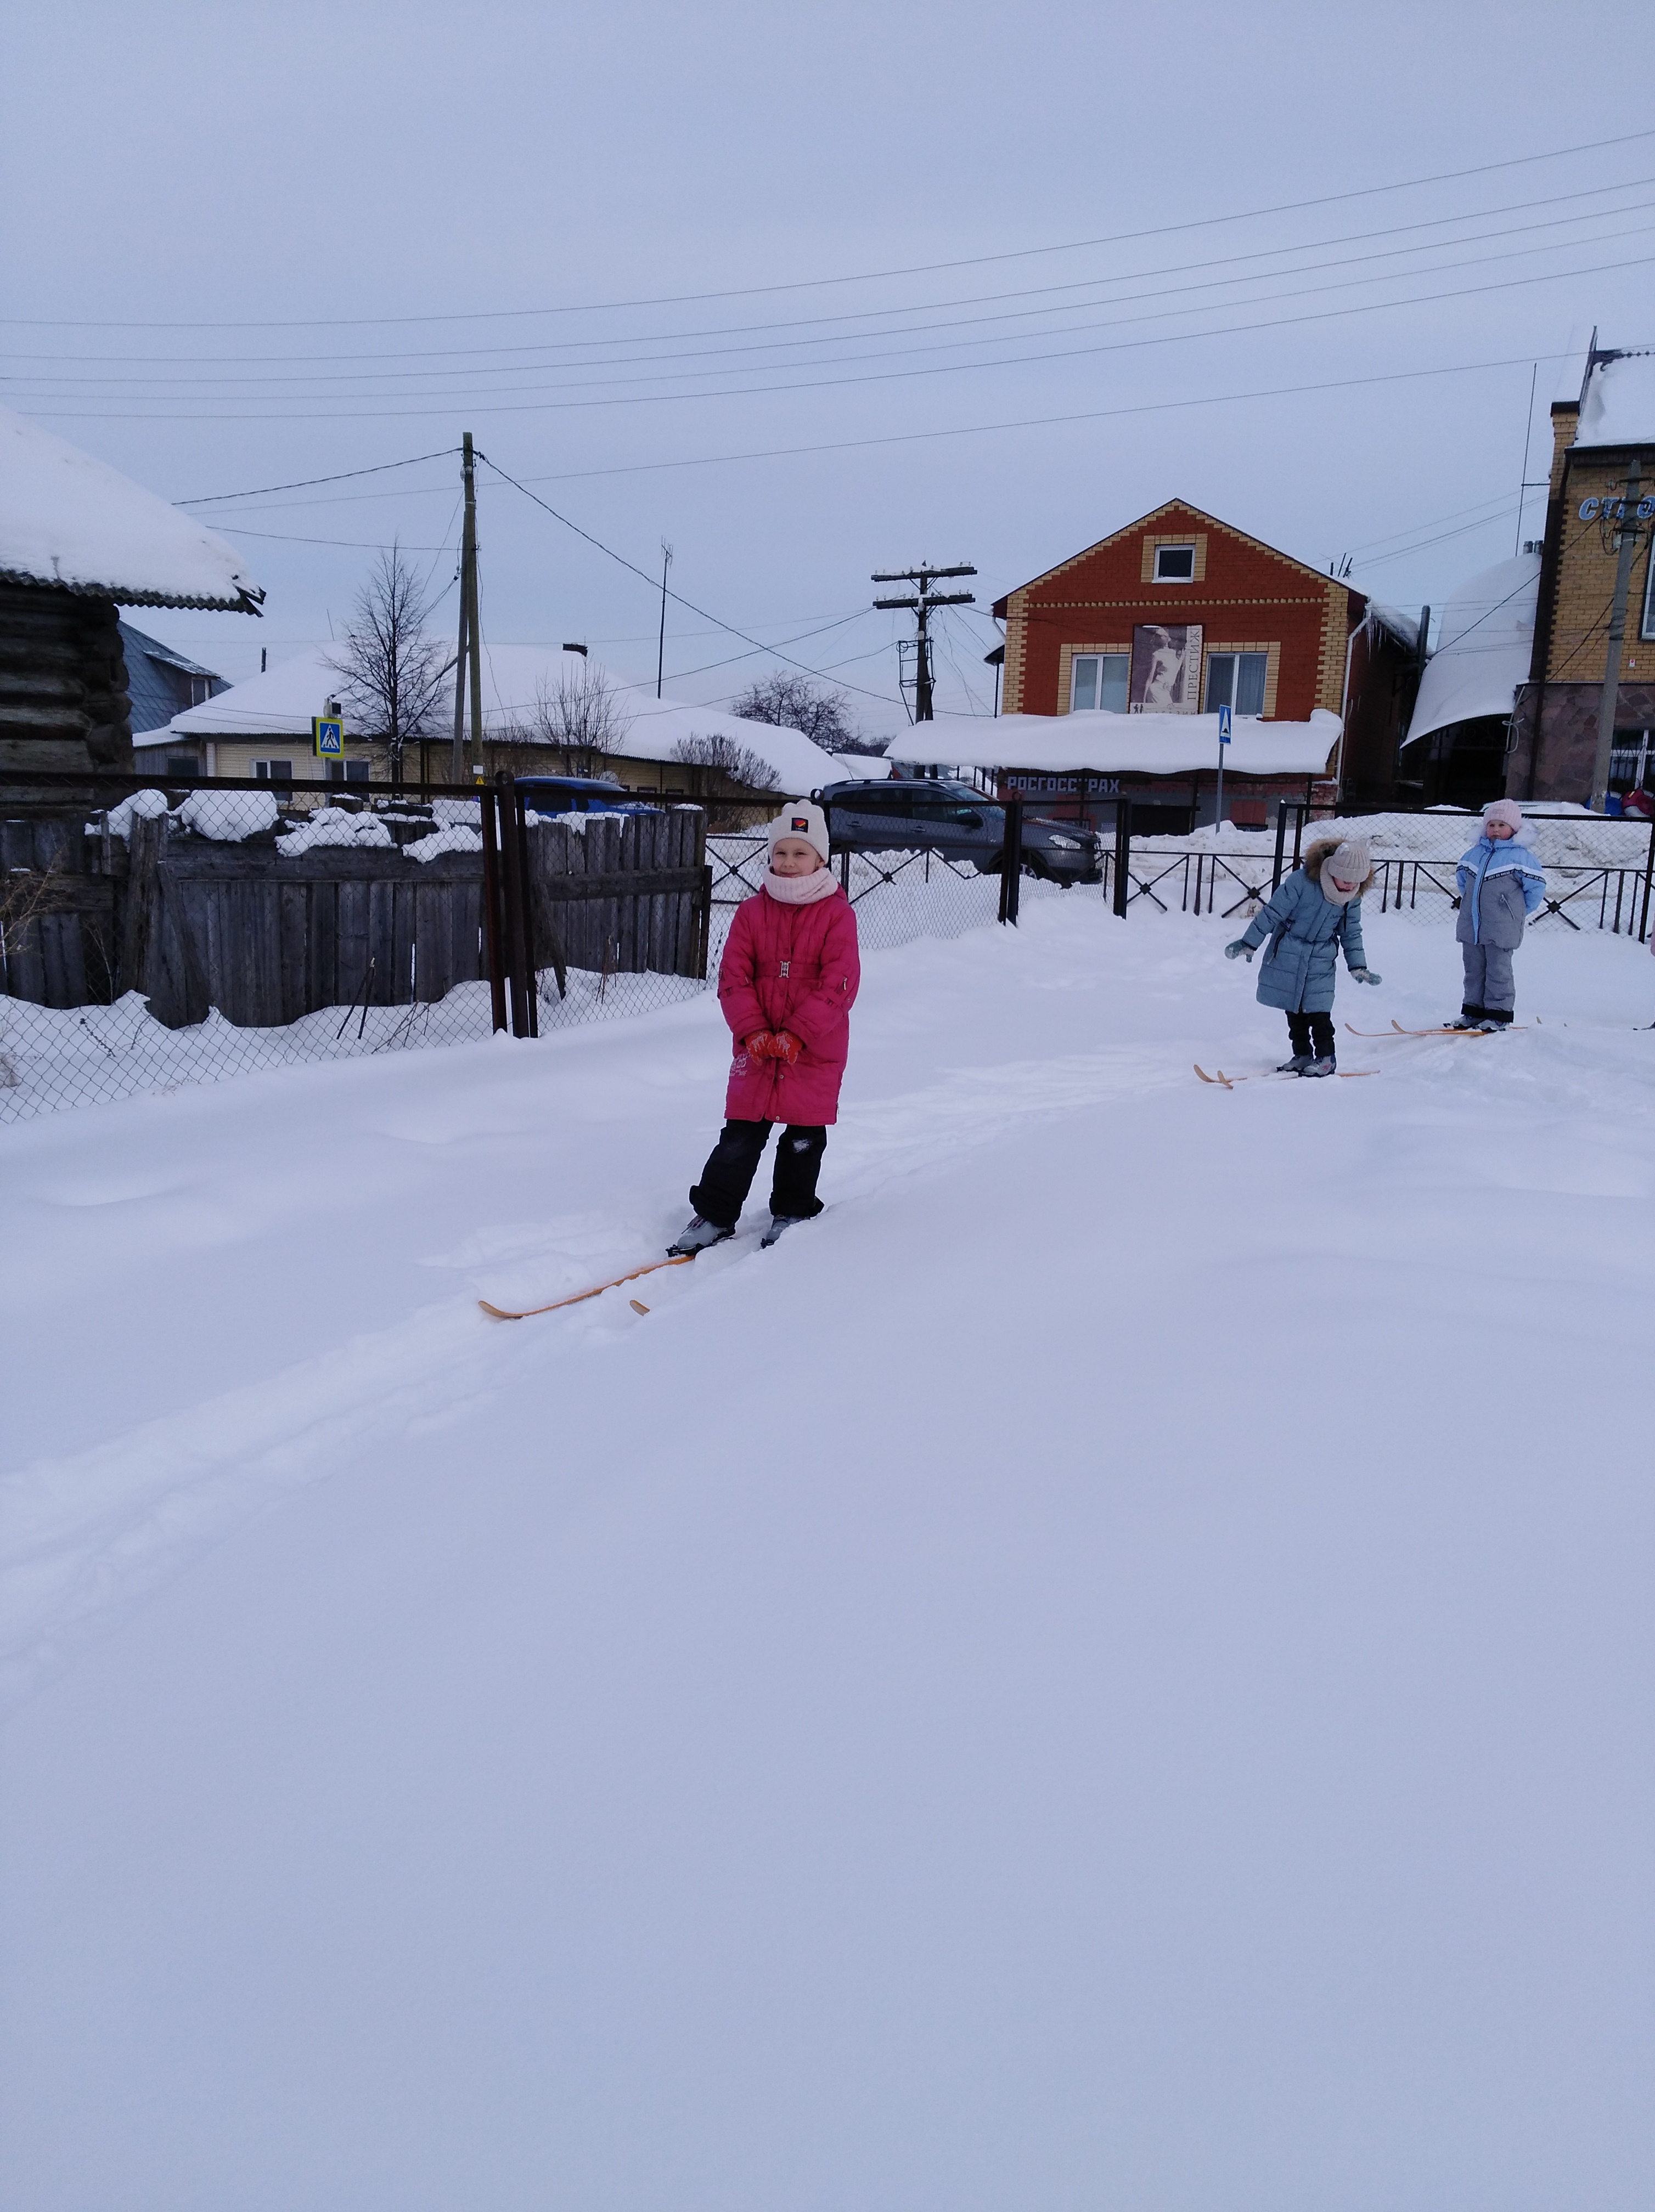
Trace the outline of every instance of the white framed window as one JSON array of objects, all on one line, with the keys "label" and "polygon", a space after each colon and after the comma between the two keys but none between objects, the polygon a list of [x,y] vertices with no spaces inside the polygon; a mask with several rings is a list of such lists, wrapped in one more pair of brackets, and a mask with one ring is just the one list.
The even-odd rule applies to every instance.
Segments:
[{"label": "white framed window", "polygon": [[1130,665],[1130,653],[1075,654],[1072,663],[1070,708],[1073,712],[1096,709],[1124,714],[1128,710]]},{"label": "white framed window", "polygon": [[1195,580],[1196,550],[1194,543],[1183,544],[1164,544],[1155,547],[1153,580],[1158,582],[1187,582]]},{"label": "white framed window", "polygon": [[294,781],[292,759],[270,759],[266,760],[254,760],[251,764],[255,781],[286,785],[289,785]]},{"label": "white framed window", "polygon": [[1214,713],[1221,707],[1229,706],[1234,716],[1258,717],[1263,711],[1269,661],[1268,653],[1262,652],[1229,652],[1208,654],[1206,712]]}]

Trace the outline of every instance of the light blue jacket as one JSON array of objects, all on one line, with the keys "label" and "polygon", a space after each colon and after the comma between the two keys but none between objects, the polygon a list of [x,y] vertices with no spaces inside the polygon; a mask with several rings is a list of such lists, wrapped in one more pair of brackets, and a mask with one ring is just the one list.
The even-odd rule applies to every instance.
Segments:
[{"label": "light blue jacket", "polygon": [[1311,848],[1303,866],[1287,878],[1250,922],[1240,942],[1251,946],[1270,939],[1256,993],[1260,1003],[1289,1012],[1329,1012],[1334,1004],[1337,950],[1342,945],[1348,966],[1353,969],[1366,966],[1360,915],[1360,896],[1343,905],[1326,899],[1318,883],[1323,863],[1337,848],[1334,842]]},{"label": "light blue jacket", "polygon": [[1484,833],[1463,856],[1456,871],[1460,906],[1455,936],[1459,942],[1512,950],[1521,942],[1524,924],[1544,902],[1545,873],[1527,848],[1515,839],[1494,840]]}]

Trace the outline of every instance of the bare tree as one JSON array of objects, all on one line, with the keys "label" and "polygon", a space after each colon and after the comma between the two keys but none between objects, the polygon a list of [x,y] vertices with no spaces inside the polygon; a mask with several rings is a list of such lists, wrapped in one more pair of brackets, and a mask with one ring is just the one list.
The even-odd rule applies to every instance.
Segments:
[{"label": "bare tree", "polygon": [[363,733],[386,744],[392,785],[401,785],[405,747],[429,735],[436,726],[453,660],[443,647],[426,635],[423,625],[431,606],[394,540],[358,594],[353,617],[330,664],[341,677],[344,702]]},{"label": "bare tree", "polygon": [[720,732],[713,735],[694,735],[676,743],[672,757],[682,763],[721,773],[745,788],[765,792],[781,790],[781,781],[770,763],[757,751]]},{"label": "bare tree", "polygon": [[882,742],[864,738],[855,724],[846,693],[802,674],[783,671],[755,681],[732,702],[731,712],[738,716],[797,730],[823,750],[831,752],[882,750]]},{"label": "bare tree", "polygon": [[565,750],[570,773],[590,777],[600,775],[603,762],[621,752],[632,720],[629,708],[602,669],[583,663],[576,672],[565,667],[554,685],[542,678],[532,705],[517,732],[533,742]]}]

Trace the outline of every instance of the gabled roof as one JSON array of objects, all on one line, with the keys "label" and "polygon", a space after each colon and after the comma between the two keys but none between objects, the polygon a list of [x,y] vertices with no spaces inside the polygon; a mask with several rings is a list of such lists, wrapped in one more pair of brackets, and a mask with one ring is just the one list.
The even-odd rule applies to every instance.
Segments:
[{"label": "gabled roof", "polygon": [[[169,684],[165,672],[171,671],[187,679],[204,679],[209,696],[227,688],[226,679],[124,621],[119,624],[124,651],[131,708],[131,725],[137,743],[149,732],[161,732],[180,708],[179,686]],[[188,704],[189,685],[185,685],[183,703]]]},{"label": "gabled roof", "polygon": [[133,605],[257,612],[264,596],[230,544],[117,471],[30,421],[0,407],[0,580],[64,589]]},{"label": "gabled roof", "polygon": [[[1017,589],[1031,590],[1051,580],[1108,548],[1158,523],[1183,520],[1220,532],[1232,539],[1282,561],[1324,587],[1330,579],[1321,570],[1263,541],[1181,499],[1175,498],[1126,525],[1033,578]],[[995,617],[1004,620],[1011,592],[995,602],[992,611]],[[1363,595],[1352,592],[1352,598],[1360,601]]]}]

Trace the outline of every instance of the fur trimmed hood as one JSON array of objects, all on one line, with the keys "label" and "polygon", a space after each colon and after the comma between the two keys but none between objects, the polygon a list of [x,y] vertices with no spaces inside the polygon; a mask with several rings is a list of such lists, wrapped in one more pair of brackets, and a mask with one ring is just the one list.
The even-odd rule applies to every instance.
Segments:
[{"label": "fur trimmed hood", "polygon": [[[1339,848],[1342,840],[1336,838],[1317,840],[1305,848],[1300,862],[1304,871],[1319,888],[1322,868]],[[1376,878],[1377,872],[1371,866],[1354,896],[1360,898],[1370,888]]]}]

